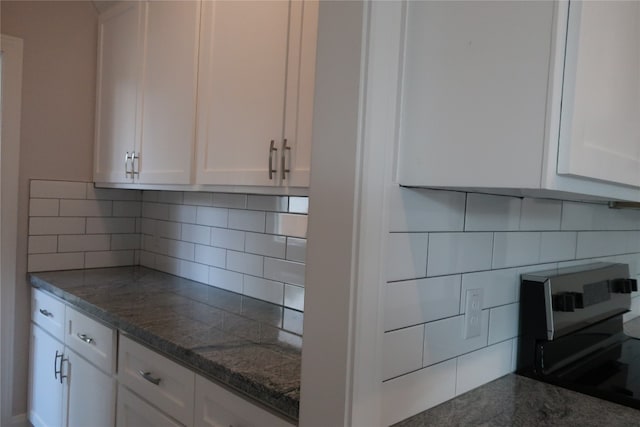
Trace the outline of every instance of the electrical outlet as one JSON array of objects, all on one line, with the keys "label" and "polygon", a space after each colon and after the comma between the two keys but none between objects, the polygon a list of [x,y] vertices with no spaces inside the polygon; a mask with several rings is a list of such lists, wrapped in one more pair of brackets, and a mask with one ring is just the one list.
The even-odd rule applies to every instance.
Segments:
[{"label": "electrical outlet", "polygon": [[464,338],[468,339],[482,335],[481,334],[482,301],[483,293],[483,289],[471,289],[466,291],[466,304],[464,324]]}]

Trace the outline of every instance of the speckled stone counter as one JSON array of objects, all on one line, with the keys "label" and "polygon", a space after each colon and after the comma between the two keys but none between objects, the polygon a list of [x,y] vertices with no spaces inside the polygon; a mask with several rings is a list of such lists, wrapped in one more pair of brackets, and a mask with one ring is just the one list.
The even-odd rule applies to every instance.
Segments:
[{"label": "speckled stone counter", "polygon": [[272,304],[142,267],[118,267],[111,268],[38,273],[30,274],[31,284],[55,295],[152,348],[203,375],[235,390],[293,420],[299,416],[300,367],[302,339],[302,313]]},{"label": "speckled stone counter", "polygon": [[510,374],[399,423],[394,427],[443,426],[580,426],[640,426],[640,411],[517,375]]}]

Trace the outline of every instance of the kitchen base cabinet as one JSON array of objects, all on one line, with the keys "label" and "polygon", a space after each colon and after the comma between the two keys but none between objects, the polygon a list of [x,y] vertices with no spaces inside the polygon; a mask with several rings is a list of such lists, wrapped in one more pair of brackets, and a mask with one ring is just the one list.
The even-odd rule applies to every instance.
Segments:
[{"label": "kitchen base cabinet", "polygon": [[28,409],[29,421],[36,427],[51,427],[60,426],[62,422],[63,396],[63,383],[56,372],[61,363],[59,355],[64,353],[64,345],[33,323],[31,329],[29,382]]},{"label": "kitchen base cabinet", "polygon": [[136,395],[123,386],[119,386],[118,391],[117,416],[116,427],[182,427],[183,425],[171,419]]},{"label": "kitchen base cabinet", "polygon": [[[102,358],[104,365],[109,368],[103,372],[82,355],[93,355],[98,347],[100,355],[113,354],[114,338],[115,331],[89,318],[39,290],[33,289],[33,298],[38,304],[32,315],[29,381],[29,421],[36,427],[113,427],[115,420],[115,381],[112,375],[114,363],[113,357]],[[73,331],[83,346],[78,347],[78,353],[70,348],[71,333],[64,335],[65,344],[48,333],[59,333],[58,321],[62,320],[67,332]],[[56,322],[43,322],[40,316],[50,319],[57,318]]]},{"label": "kitchen base cabinet", "polygon": [[115,380],[72,351],[67,351],[65,355],[67,359],[67,369],[65,373],[69,386],[65,391],[68,395],[67,400],[67,427],[113,427],[115,418]]},{"label": "kitchen base cabinet", "polygon": [[228,426],[241,427],[293,427],[293,425],[252,404],[208,380],[196,374],[195,403],[195,427],[224,427]]}]

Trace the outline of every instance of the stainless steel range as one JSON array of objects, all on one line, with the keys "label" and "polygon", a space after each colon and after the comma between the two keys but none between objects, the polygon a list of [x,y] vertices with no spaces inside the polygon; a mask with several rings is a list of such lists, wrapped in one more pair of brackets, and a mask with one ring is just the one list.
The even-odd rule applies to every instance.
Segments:
[{"label": "stainless steel range", "polygon": [[569,268],[544,271],[521,276],[520,319],[520,336],[518,356],[518,373],[567,388],[640,409],[640,340],[624,334],[622,314],[630,310],[631,292],[637,291],[637,281],[629,277],[629,265],[616,263],[597,263]]}]

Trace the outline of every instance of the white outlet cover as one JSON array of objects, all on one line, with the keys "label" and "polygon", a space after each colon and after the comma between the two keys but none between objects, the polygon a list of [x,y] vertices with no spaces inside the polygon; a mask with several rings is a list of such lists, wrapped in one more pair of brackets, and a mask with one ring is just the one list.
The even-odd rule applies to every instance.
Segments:
[{"label": "white outlet cover", "polygon": [[483,289],[479,288],[480,289],[470,289],[466,291],[466,306],[464,324],[464,329],[463,333],[464,339],[468,339],[480,336],[481,334],[481,326]]}]

